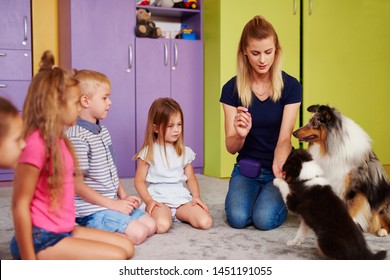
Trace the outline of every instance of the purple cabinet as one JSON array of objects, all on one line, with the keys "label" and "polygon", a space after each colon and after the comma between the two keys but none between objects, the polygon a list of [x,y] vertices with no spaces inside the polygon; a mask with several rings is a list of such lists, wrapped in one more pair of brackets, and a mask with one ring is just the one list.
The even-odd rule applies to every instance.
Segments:
[{"label": "purple cabinet", "polygon": [[[114,147],[119,177],[131,177],[135,176],[136,162],[131,159],[143,142],[148,110],[152,102],[158,97],[169,96],[176,99],[182,105],[185,118],[185,143],[194,150],[197,155],[194,165],[196,172],[203,172],[203,41],[135,38],[136,17],[135,19],[136,4],[134,0],[60,0],[59,5],[60,65],[68,69],[91,69],[99,71],[107,75],[111,80],[112,84],[111,97],[113,104],[106,120],[101,121],[110,131]],[[152,14],[169,18],[180,19],[184,22],[193,25],[197,33],[201,36],[201,10],[156,7],[147,7],[153,10]]]},{"label": "purple cabinet", "polygon": [[103,73],[111,79],[111,95],[112,105],[107,118],[101,122],[110,132],[115,153],[115,160],[120,177],[133,177],[135,173],[135,161],[131,160],[135,152],[135,87],[134,46],[135,6],[135,2],[131,0],[117,0],[113,1],[101,0],[60,0],[59,5],[60,43],[61,65],[69,69],[92,69]]},{"label": "purple cabinet", "polygon": [[[0,3],[0,96],[9,99],[21,112],[27,91],[32,75],[31,37],[31,23],[30,0],[1,0]],[[13,179],[13,169],[0,169],[0,181],[9,180]]]},{"label": "purple cabinet", "polygon": [[0,0],[0,49],[14,49],[31,50],[31,23],[30,0]]},{"label": "purple cabinet", "polygon": [[184,114],[185,132],[185,141],[186,145],[192,148],[197,155],[193,163],[196,172],[203,172],[203,42],[199,40],[156,39],[136,38],[136,145],[138,150],[143,143],[146,125],[148,111],[151,104],[156,98],[163,97],[170,97],[175,99],[181,106]]}]

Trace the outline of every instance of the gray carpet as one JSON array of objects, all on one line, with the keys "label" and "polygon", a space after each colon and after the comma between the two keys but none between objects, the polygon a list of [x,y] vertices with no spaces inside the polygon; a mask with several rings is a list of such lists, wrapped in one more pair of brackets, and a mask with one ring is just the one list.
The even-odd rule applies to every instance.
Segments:
[{"label": "gray carpet", "polygon": [[[254,260],[258,259],[279,260],[288,260],[321,259],[317,253],[315,235],[310,235],[303,244],[297,247],[288,247],[285,242],[294,237],[300,220],[294,215],[290,214],[287,221],[279,228],[271,231],[260,231],[252,227],[239,230],[227,226],[224,210],[224,201],[228,185],[228,180],[215,178],[197,174],[201,190],[201,196],[210,209],[214,223],[212,228],[206,231],[198,230],[186,224],[179,222],[174,222],[171,230],[165,234],[155,235],[136,247],[135,260],[174,260],[178,259],[187,260]],[[10,259],[8,244],[13,234],[13,226],[10,208],[12,187],[2,186],[0,190],[0,259]],[[390,237],[380,238],[370,234],[365,234],[369,247],[374,251],[382,249],[388,250],[388,259],[390,259]],[[130,194],[136,194],[133,185],[133,179],[123,179],[124,186]]]}]

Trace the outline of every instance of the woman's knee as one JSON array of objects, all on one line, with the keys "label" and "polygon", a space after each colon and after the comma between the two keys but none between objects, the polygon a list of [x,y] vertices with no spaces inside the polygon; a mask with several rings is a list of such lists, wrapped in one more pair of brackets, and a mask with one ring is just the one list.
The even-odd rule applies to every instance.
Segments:
[{"label": "woman's knee", "polygon": [[283,206],[277,211],[254,211],[253,218],[253,223],[256,228],[265,231],[274,229],[280,226],[286,221],[287,217],[287,210],[285,206]]},{"label": "woman's knee", "polygon": [[226,215],[227,221],[230,226],[234,228],[241,229],[246,227],[250,225],[251,223],[251,218],[249,214],[244,211],[230,211],[226,210]]}]

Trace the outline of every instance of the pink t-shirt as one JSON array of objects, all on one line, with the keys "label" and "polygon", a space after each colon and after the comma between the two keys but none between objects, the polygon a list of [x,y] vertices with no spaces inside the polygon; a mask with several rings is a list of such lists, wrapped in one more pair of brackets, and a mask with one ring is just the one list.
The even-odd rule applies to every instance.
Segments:
[{"label": "pink t-shirt", "polygon": [[54,210],[50,206],[50,200],[48,194],[47,176],[43,170],[47,161],[44,141],[39,131],[37,130],[28,136],[26,140],[26,145],[20,157],[18,162],[30,164],[38,168],[41,172],[36,187],[30,208],[32,220],[32,224],[37,227],[56,233],[69,232],[73,230],[75,223],[75,215],[74,196],[75,192],[74,187],[74,176],[73,178],[74,164],[73,159],[63,139],[60,140],[60,145],[62,153],[64,165],[63,170],[63,195],[59,202],[58,209]]}]

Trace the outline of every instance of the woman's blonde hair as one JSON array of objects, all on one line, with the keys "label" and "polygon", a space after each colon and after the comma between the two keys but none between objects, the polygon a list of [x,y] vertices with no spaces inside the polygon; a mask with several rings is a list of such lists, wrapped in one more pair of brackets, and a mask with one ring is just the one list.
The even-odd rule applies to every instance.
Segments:
[{"label": "woman's blonde hair", "polygon": [[111,89],[111,84],[110,80],[107,76],[102,73],[96,71],[90,70],[79,70],[73,69],[73,73],[75,78],[79,81],[80,90],[82,95],[87,95],[85,96],[91,97],[96,93],[97,89],[101,84],[104,84],[108,85]]},{"label": "woman's blonde hair", "polygon": [[57,208],[59,200],[62,196],[62,184],[64,164],[62,160],[62,155],[60,147],[60,139],[64,139],[67,147],[71,152],[75,165],[76,173],[78,170],[78,166],[75,154],[71,144],[65,134],[65,128],[62,119],[63,111],[66,107],[68,95],[68,89],[78,85],[78,81],[68,72],[54,65],[54,55],[49,51],[45,51],[41,58],[39,72],[35,75],[30,84],[23,108],[24,133],[24,137],[28,136],[33,132],[38,130],[43,138],[45,144],[46,156],[46,162],[43,171],[48,179],[50,201],[53,208]]},{"label": "woman's blonde hair", "polygon": [[[154,101],[151,106],[148,113],[148,119],[145,134],[144,142],[141,148],[134,157],[135,160],[144,148],[147,148],[147,154],[144,160],[148,162],[154,163],[154,157],[153,148],[154,142],[156,142],[158,137],[165,139],[165,136],[168,124],[172,115],[179,113],[181,118],[182,129],[181,134],[177,141],[173,144],[176,152],[179,157],[184,153],[184,121],[183,114],[182,110],[180,106],[174,99],[170,98],[159,98]],[[163,133],[159,135],[155,132],[157,129]],[[166,156],[166,151],[165,140],[164,142],[164,151]]]},{"label": "woman's blonde hair", "polygon": [[8,100],[2,97],[0,97],[0,145],[2,142],[4,137],[8,134],[10,126],[10,120],[15,119],[19,117],[19,113],[16,107]]},{"label": "woman's blonde hair", "polygon": [[249,62],[247,57],[244,53],[248,46],[249,39],[262,40],[271,37],[274,39],[275,47],[275,57],[274,62],[270,69],[270,76],[271,82],[270,97],[275,102],[280,99],[282,90],[284,85],[282,75],[282,50],[275,30],[271,23],[261,16],[255,16],[245,25],[239,42],[237,54],[237,89],[240,100],[244,107],[249,107],[252,103],[252,80],[253,70]]}]

